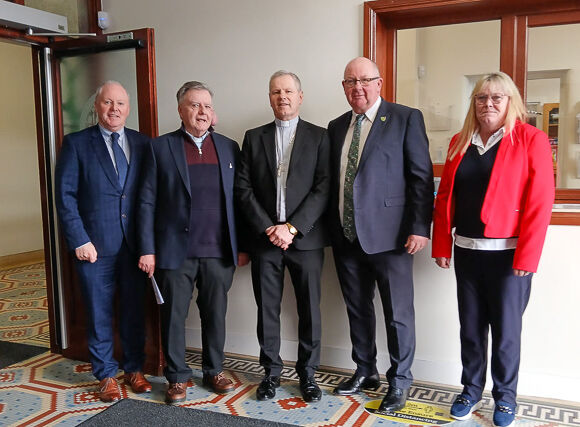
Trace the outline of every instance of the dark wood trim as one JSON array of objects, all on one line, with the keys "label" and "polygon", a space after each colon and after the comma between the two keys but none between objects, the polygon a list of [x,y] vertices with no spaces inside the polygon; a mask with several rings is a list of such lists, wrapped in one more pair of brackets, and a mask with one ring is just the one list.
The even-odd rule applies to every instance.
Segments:
[{"label": "dark wood trim", "polygon": [[580,10],[575,10],[573,11],[560,12],[538,15],[530,15],[528,19],[528,27],[531,28],[541,26],[552,26],[557,25],[576,24],[580,22]]},{"label": "dark wood trim", "polygon": [[101,4],[101,0],[87,0],[88,29],[88,33],[95,33],[98,35],[102,35],[102,29],[98,25],[98,12],[102,10]]},{"label": "dark wood trim", "polygon": [[[145,40],[146,44],[145,49],[136,49],[136,66],[138,70],[147,70],[147,72],[137,74],[137,90],[139,102],[138,108],[139,112],[139,131],[152,137],[158,136],[158,119],[156,81],[156,76],[154,40],[154,29],[148,28],[133,31],[134,37]],[[149,102],[149,105],[144,105],[145,102]]]},{"label": "dark wood trim", "polygon": [[523,16],[509,15],[502,18],[501,23],[500,69],[502,71],[511,76],[514,82],[522,94],[526,94],[527,78],[527,17]]},{"label": "dark wood trim", "polygon": [[[404,29],[492,20],[501,20],[500,69],[510,75],[525,98],[527,81],[527,48],[528,28],[542,26],[580,23],[580,3],[576,0],[509,0],[379,0],[365,2],[364,25],[364,55],[376,61],[384,81],[382,96],[389,101],[395,100],[396,78],[396,30]],[[580,189],[556,189],[556,203],[580,203]],[[554,213],[552,221],[577,225],[580,221],[580,213]]]},{"label": "dark wood trim", "polygon": [[12,41],[18,41],[33,45],[41,45],[49,43],[49,38],[44,36],[34,36],[26,34],[24,31],[7,28],[0,28],[0,38],[5,39]]},{"label": "dark wood trim", "polygon": [[580,225],[580,214],[578,213],[557,212],[553,212],[550,223],[552,225]]}]

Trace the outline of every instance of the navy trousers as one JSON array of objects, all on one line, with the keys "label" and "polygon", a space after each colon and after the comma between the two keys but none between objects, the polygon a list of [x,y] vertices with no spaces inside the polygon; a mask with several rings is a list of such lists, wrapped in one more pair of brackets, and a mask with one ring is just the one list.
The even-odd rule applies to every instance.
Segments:
[{"label": "navy trousers", "polygon": [[388,348],[391,366],[386,374],[389,384],[402,389],[409,388],[413,379],[411,371],[415,350],[415,324],[413,278],[413,257],[404,250],[396,250],[372,254],[365,254],[357,239],[353,244],[342,238],[342,243],[333,247],[336,268],[342,292],[347,308],[352,346],[352,357],[357,366],[357,374],[369,376],[377,372],[376,363],[377,352],[376,343],[376,320],[374,306],[375,286],[378,287],[383,307],[386,326]]},{"label": "navy trousers", "polygon": [[124,242],[116,256],[99,256],[95,263],[76,260],[76,265],[80,280],[86,312],[88,346],[93,373],[98,380],[116,375],[120,364],[113,358],[114,342],[114,332],[113,328],[115,299],[116,295],[119,302],[119,329],[123,353],[122,368],[126,373],[142,371],[144,360],[145,329],[144,324],[144,295],[146,283],[146,276],[137,266],[137,257],[129,251],[127,246]]},{"label": "navy trousers", "polygon": [[463,368],[461,381],[464,387],[463,393],[473,400],[480,400],[486,381],[488,338],[490,327],[492,336],[491,373],[493,381],[492,395],[496,402],[501,400],[515,405],[520,358],[522,317],[530,297],[532,275],[520,277],[514,275],[512,267],[515,250],[489,251],[466,249],[455,246],[455,268],[460,325],[461,353]]}]

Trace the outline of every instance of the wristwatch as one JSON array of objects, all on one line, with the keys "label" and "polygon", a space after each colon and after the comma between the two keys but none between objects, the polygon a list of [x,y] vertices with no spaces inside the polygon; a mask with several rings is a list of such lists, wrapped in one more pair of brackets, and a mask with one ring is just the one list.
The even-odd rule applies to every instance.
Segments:
[{"label": "wristwatch", "polygon": [[294,236],[296,236],[298,234],[298,230],[291,224],[290,223],[286,223],[286,227],[287,226],[290,233]]}]

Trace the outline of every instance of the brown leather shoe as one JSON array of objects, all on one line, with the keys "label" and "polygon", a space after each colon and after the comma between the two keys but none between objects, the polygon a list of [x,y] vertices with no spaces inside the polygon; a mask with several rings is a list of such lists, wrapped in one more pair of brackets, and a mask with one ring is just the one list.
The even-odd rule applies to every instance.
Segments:
[{"label": "brown leather shoe", "polygon": [[232,381],[225,376],[223,372],[221,372],[214,376],[204,374],[203,379],[203,385],[210,388],[216,393],[227,393],[233,391],[235,387]]},{"label": "brown leather shoe", "polygon": [[169,404],[173,404],[185,401],[186,399],[187,387],[187,383],[170,383],[168,388],[166,392],[166,402]]},{"label": "brown leather shoe", "polygon": [[99,396],[101,400],[106,403],[117,401],[121,399],[121,396],[117,381],[114,377],[109,377],[101,380],[99,384]]},{"label": "brown leather shoe", "polygon": [[124,374],[124,383],[130,385],[133,392],[136,393],[141,393],[150,392],[152,389],[150,382],[146,379],[142,372],[132,372],[134,373]]}]

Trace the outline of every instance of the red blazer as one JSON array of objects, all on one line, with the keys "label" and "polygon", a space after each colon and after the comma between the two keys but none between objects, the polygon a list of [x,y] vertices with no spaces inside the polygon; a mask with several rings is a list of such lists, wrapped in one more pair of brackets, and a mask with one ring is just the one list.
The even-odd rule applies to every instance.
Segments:
[{"label": "red blazer", "polygon": [[[498,152],[491,174],[488,189],[482,206],[481,219],[485,225],[484,237],[499,238],[519,237],[515,253],[513,268],[533,272],[537,269],[546,233],[550,220],[555,191],[551,150],[546,134],[533,126],[517,121],[513,131],[499,142]],[[453,194],[455,175],[464,154],[457,154],[450,162],[449,158],[445,164],[435,203],[432,250],[432,257],[451,257],[453,240],[451,231],[454,225],[454,198]],[[452,138],[451,147],[458,137],[458,133]]]}]

